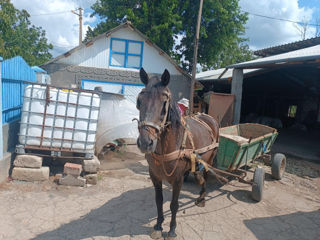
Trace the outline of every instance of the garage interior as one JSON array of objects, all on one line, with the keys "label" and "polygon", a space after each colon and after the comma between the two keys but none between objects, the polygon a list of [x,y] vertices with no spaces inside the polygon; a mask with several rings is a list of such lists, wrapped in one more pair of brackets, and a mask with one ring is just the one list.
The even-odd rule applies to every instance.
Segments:
[{"label": "garage interior", "polygon": [[[243,80],[240,122],[243,123],[249,122],[254,123],[259,123],[276,128],[279,132],[279,136],[273,148],[273,151],[281,152],[316,162],[320,163],[320,65],[316,60],[311,62],[301,62],[293,64],[273,65],[255,70],[256,69],[244,69],[244,75]],[[227,74],[220,79],[200,81],[204,86],[203,90],[197,94],[203,97],[206,92],[212,91],[216,93],[224,93],[231,94],[231,77]]]},{"label": "garage interior", "polygon": [[259,74],[244,79],[243,86],[241,109],[241,122],[256,122],[274,127],[278,129],[280,133],[275,148],[314,161],[319,161],[320,157],[320,68],[315,64],[299,64],[292,66],[273,68]]}]

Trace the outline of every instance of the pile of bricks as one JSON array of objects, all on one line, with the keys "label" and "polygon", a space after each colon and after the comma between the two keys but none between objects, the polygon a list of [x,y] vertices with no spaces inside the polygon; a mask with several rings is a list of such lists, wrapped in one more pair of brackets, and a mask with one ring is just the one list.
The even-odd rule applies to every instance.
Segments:
[{"label": "pile of bricks", "polygon": [[97,184],[98,176],[97,178],[97,173],[100,167],[100,162],[96,156],[94,156],[93,159],[85,160],[83,160],[83,165],[84,177],[86,178],[87,182],[87,184],[93,184],[93,185]]},{"label": "pile of bricks", "polygon": [[63,185],[74,186],[79,186],[83,187],[86,183],[86,179],[82,178],[80,175],[82,171],[82,165],[78,164],[71,163],[67,162],[64,166],[64,170],[62,178],[59,179],[59,184]]},{"label": "pile of bricks", "polygon": [[[59,180],[59,184],[63,185],[74,186],[84,186],[86,183],[94,185],[97,184],[98,179],[97,174],[98,171],[100,166],[100,162],[95,155],[93,159],[85,160],[83,160],[83,164],[81,165],[67,162],[64,166],[64,171],[63,175]],[[81,177],[81,173],[83,173],[83,175],[85,177]]]},{"label": "pile of bricks", "polygon": [[42,166],[43,158],[38,156],[32,155],[17,155],[15,159],[13,164],[14,166],[11,177],[15,180],[20,180],[32,182],[35,181],[41,181],[48,180],[49,178],[49,167]]}]

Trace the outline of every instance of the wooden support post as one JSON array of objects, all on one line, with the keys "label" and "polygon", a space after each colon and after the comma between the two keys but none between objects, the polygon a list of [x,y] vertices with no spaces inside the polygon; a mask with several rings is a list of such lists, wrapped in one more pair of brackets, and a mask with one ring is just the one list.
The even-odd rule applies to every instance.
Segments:
[{"label": "wooden support post", "polygon": [[196,34],[194,42],[194,51],[192,67],[192,75],[190,92],[189,109],[189,115],[192,115],[193,111],[193,104],[194,88],[196,75],[197,57],[198,51],[199,35],[201,19],[202,12],[203,0],[200,0],[199,10],[198,15],[196,31]]},{"label": "wooden support post", "polygon": [[233,124],[239,124],[240,120],[241,110],[242,94],[243,78],[243,69],[234,69],[233,72],[231,89],[231,93],[235,95],[234,111]]}]

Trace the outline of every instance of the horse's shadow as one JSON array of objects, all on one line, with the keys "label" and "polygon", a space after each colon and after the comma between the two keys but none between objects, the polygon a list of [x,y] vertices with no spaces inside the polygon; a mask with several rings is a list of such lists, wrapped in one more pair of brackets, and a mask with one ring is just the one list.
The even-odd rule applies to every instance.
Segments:
[{"label": "horse's shadow", "polygon": [[[110,200],[100,207],[91,211],[87,214],[78,219],[65,224],[54,230],[43,233],[33,238],[37,240],[43,239],[48,240],[58,239],[75,240],[89,238],[100,236],[106,237],[137,236],[149,235],[155,222],[157,216],[154,190],[153,186],[144,188],[132,190],[122,193],[121,195]],[[200,186],[196,185],[191,177],[187,182],[183,184],[182,191],[179,198],[179,212],[183,212],[188,209],[193,208],[198,208],[193,204],[200,190]],[[208,192],[210,196],[205,197],[207,202],[225,194],[230,201],[231,192],[221,189],[222,185],[211,179],[208,184]],[[169,185],[165,184],[163,190],[164,204],[171,201],[172,192]],[[139,164],[131,170],[139,174],[147,174],[147,167]],[[164,216],[168,219],[171,215],[170,210],[164,207]],[[187,193],[183,194],[185,190]]]},{"label": "horse's shadow", "polygon": [[[38,240],[42,239],[49,240],[57,239],[74,240],[96,237],[98,236],[109,237],[134,236],[149,235],[151,231],[153,222],[157,216],[154,198],[154,191],[153,187],[131,190],[121,194],[121,195],[110,200],[100,207],[93,210],[84,216],[78,219],[65,224],[54,230],[40,234],[33,239]],[[171,200],[171,190],[166,188],[163,191],[164,199],[164,203]],[[180,198],[188,198],[191,200],[195,200],[184,194],[181,194]],[[171,215],[168,210],[166,215]]]}]

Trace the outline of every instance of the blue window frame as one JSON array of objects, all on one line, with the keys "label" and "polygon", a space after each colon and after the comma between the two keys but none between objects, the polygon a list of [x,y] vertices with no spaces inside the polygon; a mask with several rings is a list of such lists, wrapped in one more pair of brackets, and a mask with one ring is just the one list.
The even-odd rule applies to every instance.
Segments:
[{"label": "blue window frame", "polygon": [[142,41],[138,41],[116,38],[111,38],[110,43],[110,47],[109,66],[128,68],[132,68],[139,69],[142,67],[143,51],[143,43]]}]

